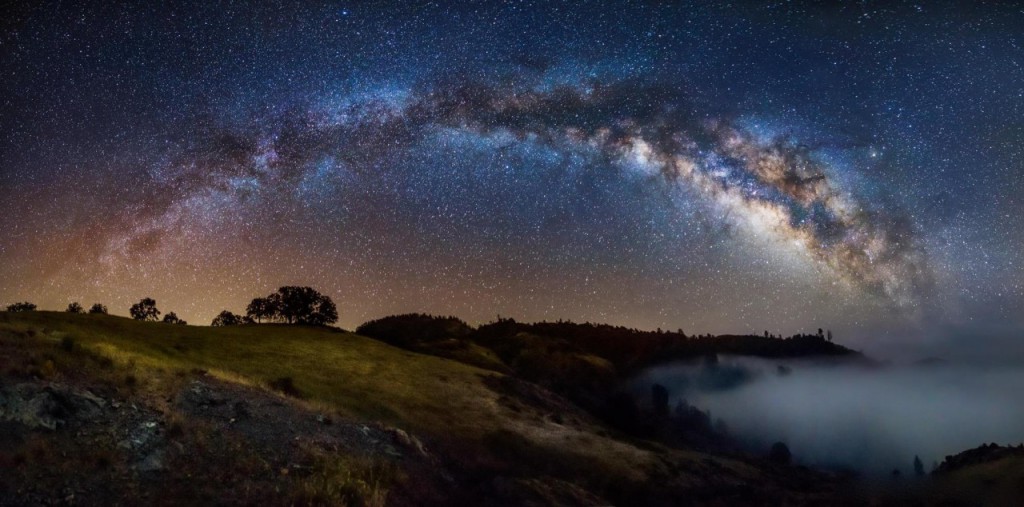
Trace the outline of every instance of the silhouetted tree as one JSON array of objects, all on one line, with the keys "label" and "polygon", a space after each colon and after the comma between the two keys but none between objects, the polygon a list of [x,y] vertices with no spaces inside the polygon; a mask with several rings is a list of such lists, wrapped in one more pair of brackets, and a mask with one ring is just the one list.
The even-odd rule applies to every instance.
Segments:
[{"label": "silhouetted tree", "polygon": [[337,321],[338,317],[336,306],[330,298],[309,287],[287,286],[278,289],[276,293],[269,296],[277,307],[276,317],[288,323],[300,324],[323,325],[331,324]]},{"label": "silhouetted tree", "polygon": [[827,340],[830,342],[834,341],[833,340],[833,335],[831,330],[828,330],[827,333]]},{"label": "silhouetted tree", "polygon": [[101,314],[105,315],[108,314],[108,310],[106,306],[100,303],[96,303],[91,306],[88,313],[91,314]]},{"label": "silhouetted tree", "polygon": [[212,321],[211,326],[229,326],[244,324],[243,318],[227,310],[224,310]]},{"label": "silhouetted tree", "polygon": [[151,298],[143,298],[140,302],[135,304],[130,307],[130,314],[133,319],[143,321],[158,321],[161,312],[156,307],[156,301]]},{"label": "silhouetted tree", "polygon": [[913,467],[915,475],[919,476],[923,476],[925,474],[923,462],[920,460],[919,456],[915,455],[913,463]]},{"label": "silhouetted tree", "polygon": [[279,313],[280,297],[271,297],[262,298],[255,298],[248,304],[246,316],[254,320],[259,324],[264,319],[272,319]]},{"label": "silhouetted tree", "polygon": [[163,321],[165,323],[172,324],[185,325],[188,323],[177,316],[175,312],[169,312],[164,316]]},{"label": "silhouetted tree", "polygon": [[824,332],[822,328],[818,328],[817,336],[820,338],[824,338]]},{"label": "silhouetted tree", "polygon": [[669,413],[669,392],[665,386],[658,384],[654,384],[652,387],[652,401],[654,412],[660,416],[667,416]]},{"label": "silhouetted tree", "polygon": [[71,302],[68,306],[66,310],[67,313],[80,314],[84,313],[84,309],[80,304],[76,302]]},{"label": "silhouetted tree", "polygon": [[786,444],[780,441],[773,444],[769,450],[768,457],[768,461],[776,464],[787,465],[791,462],[792,456]]},{"label": "silhouetted tree", "polygon": [[21,312],[34,311],[38,308],[35,304],[28,302],[19,302],[7,306],[5,311],[12,312]]}]

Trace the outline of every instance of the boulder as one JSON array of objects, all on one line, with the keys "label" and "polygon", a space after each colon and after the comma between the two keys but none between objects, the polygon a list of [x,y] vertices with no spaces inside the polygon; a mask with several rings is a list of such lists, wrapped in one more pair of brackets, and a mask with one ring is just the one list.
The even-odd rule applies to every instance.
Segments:
[{"label": "boulder", "polygon": [[107,402],[89,391],[73,389],[59,384],[45,384],[24,383],[0,389],[0,420],[16,422],[33,429],[55,430],[72,420],[91,421],[100,416]]}]

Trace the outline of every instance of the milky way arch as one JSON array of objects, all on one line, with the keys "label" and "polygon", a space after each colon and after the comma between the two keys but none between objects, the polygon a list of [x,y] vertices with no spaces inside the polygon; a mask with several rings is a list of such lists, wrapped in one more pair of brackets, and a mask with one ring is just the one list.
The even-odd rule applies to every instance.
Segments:
[{"label": "milky way arch", "polygon": [[149,221],[133,217],[128,234],[111,239],[106,251],[123,254],[128,245],[159,235],[184,214],[197,214],[228,200],[245,199],[255,189],[267,187],[292,190],[305,184],[313,174],[322,176],[342,164],[357,174],[374,170],[376,161],[420,141],[431,129],[446,128],[486,135],[509,134],[517,140],[542,143],[555,149],[588,154],[592,164],[612,166],[662,178],[666,184],[682,186],[707,201],[724,220],[755,236],[766,238],[793,255],[806,255],[839,279],[905,308],[915,306],[921,293],[931,283],[925,255],[906,216],[877,210],[841,189],[812,151],[785,138],[762,139],[731,121],[697,115],[686,100],[668,88],[625,82],[612,85],[565,86],[543,89],[464,84],[411,91],[386,98],[375,96],[314,107],[298,108],[236,128],[204,128],[192,146],[153,172],[159,199],[147,199]]}]

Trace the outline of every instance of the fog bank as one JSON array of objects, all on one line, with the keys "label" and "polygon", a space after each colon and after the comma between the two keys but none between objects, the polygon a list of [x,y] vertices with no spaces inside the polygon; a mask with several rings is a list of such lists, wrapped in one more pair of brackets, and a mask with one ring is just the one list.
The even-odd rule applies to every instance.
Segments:
[{"label": "fog bank", "polygon": [[870,476],[889,473],[896,467],[905,475],[911,474],[914,455],[919,455],[927,471],[946,456],[989,442],[1012,445],[1024,441],[1024,366],[949,365],[941,362],[903,366],[871,367],[860,365],[832,365],[807,361],[782,361],[722,356],[717,364],[699,362],[657,367],[646,372],[635,381],[635,388],[649,390],[653,382],[669,388],[671,405],[684,398],[690,404],[710,412],[711,418],[724,420],[733,436],[754,449],[767,449],[775,440],[787,443],[796,462],[816,467],[851,468]]}]

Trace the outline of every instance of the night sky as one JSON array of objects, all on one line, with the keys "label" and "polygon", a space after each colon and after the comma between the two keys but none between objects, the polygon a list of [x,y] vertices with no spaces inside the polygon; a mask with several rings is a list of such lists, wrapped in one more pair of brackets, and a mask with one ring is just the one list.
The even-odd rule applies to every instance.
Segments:
[{"label": "night sky", "polygon": [[509,2],[462,6],[412,1],[314,4],[263,7],[234,3],[143,2],[145,7],[55,4],[4,8],[0,47],[0,303],[30,300],[47,309],[62,309],[71,301],[105,303],[118,315],[145,295],[194,324],[207,324],[222,308],[242,312],[249,300],[283,285],[311,285],[336,300],[344,328],[384,315],[416,311],[456,316],[478,324],[500,315],[528,321],[560,318],[698,333],[833,330],[841,341],[863,346],[955,336],[967,342],[987,336],[1020,337],[1024,322],[1024,9],[1010,2],[860,2],[833,9],[807,3]]}]

